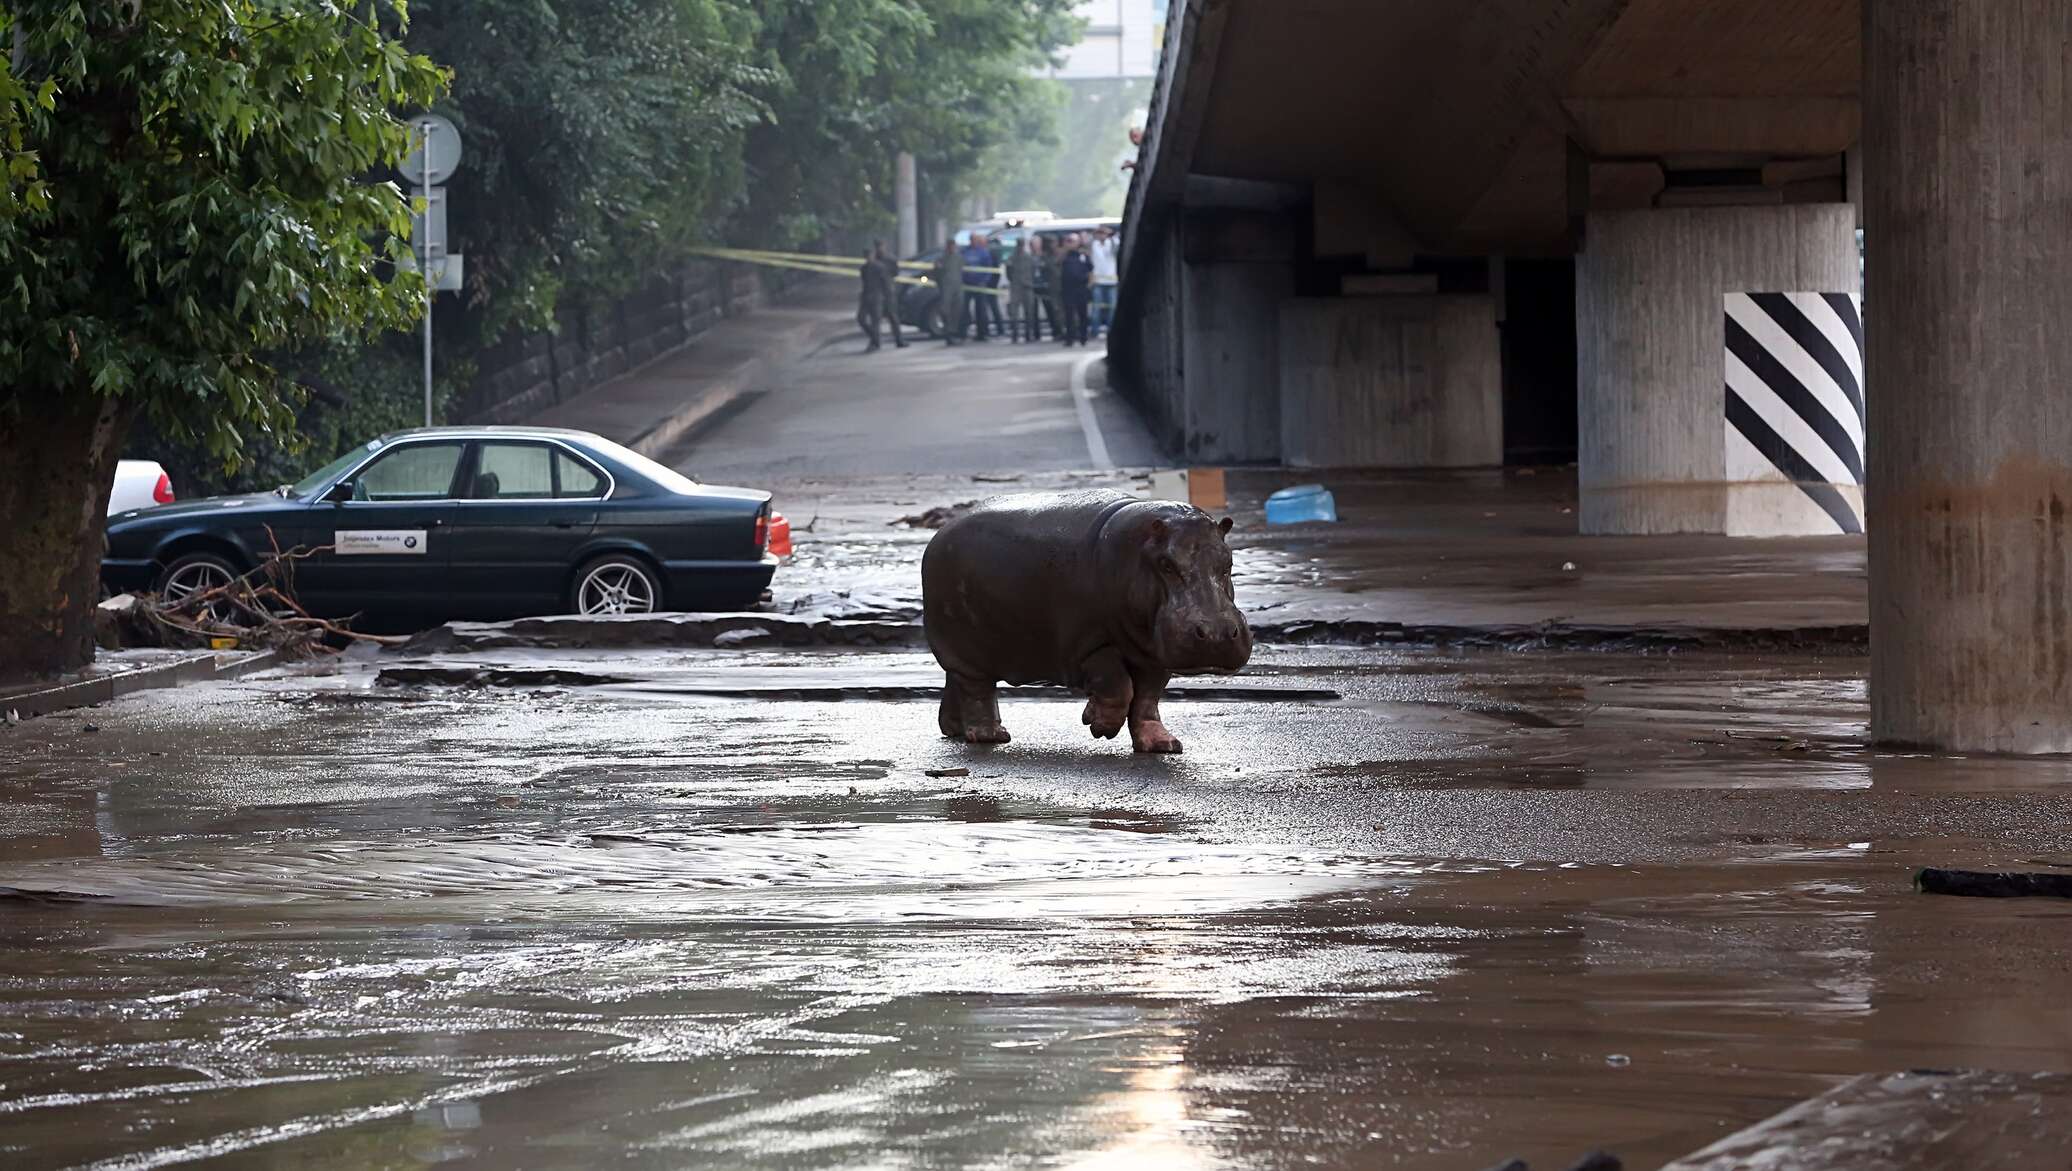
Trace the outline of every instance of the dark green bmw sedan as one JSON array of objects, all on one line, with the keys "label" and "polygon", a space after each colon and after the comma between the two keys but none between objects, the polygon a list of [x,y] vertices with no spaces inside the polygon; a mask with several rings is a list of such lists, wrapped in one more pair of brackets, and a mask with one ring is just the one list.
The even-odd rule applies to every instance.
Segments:
[{"label": "dark green bmw sedan", "polygon": [[316,615],[399,614],[436,619],[743,609],[759,602],[778,564],[768,551],[770,495],[766,492],[700,484],[630,449],[586,432],[527,427],[446,427],[401,431],[369,441],[300,482],[268,493],[210,498],[124,512],[109,518],[102,576],[110,591],[153,590],[172,600],[221,584],[258,566],[276,548],[314,550],[293,564],[293,587],[298,600]]}]

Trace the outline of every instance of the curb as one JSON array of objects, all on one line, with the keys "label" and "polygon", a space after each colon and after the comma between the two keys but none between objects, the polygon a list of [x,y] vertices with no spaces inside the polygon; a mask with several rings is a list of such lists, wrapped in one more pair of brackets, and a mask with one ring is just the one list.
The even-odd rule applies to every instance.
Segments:
[{"label": "curb", "polygon": [[99,703],[140,691],[177,687],[185,684],[233,679],[277,665],[279,658],[274,650],[237,652],[197,651],[177,659],[32,690],[0,695],[0,709],[11,710],[24,719]]}]

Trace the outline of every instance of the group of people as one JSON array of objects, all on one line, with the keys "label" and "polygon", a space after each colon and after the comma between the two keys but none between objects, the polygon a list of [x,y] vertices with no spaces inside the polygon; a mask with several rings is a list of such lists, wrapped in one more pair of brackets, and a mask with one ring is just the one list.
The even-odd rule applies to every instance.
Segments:
[{"label": "group of people", "polygon": [[[1053,236],[1026,232],[1008,248],[995,236],[975,234],[960,248],[953,237],[946,240],[932,277],[943,294],[940,301],[941,334],[948,345],[960,344],[968,335],[982,342],[998,336],[1017,342],[1042,340],[1046,325],[1051,338],[1067,346],[1084,345],[1107,330],[1112,317],[1118,280],[1119,239],[1114,229],[1103,226],[1084,238],[1077,232]],[[898,266],[879,240],[863,263],[859,321],[869,338],[868,351],[880,349],[880,319],[890,318],[894,344],[904,349],[896,285]]]}]

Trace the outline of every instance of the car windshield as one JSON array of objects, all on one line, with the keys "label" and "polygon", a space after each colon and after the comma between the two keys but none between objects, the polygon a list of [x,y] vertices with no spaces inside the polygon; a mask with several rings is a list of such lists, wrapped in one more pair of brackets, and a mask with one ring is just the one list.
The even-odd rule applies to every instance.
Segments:
[{"label": "car windshield", "polygon": [[600,438],[586,438],[585,443],[593,449],[650,480],[658,486],[675,493],[685,495],[697,494],[699,486],[694,480],[647,457],[611,441]]},{"label": "car windshield", "polygon": [[346,470],[358,461],[366,457],[367,453],[379,449],[382,441],[374,440],[361,447],[356,447],[302,480],[287,488],[284,495],[293,498],[304,497],[316,491],[328,481]]}]

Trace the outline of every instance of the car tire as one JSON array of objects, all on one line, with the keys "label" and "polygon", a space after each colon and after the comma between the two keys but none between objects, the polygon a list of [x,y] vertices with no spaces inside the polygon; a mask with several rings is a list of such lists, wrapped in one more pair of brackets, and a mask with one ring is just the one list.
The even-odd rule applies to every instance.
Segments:
[{"label": "car tire", "polygon": [[568,599],[569,612],[586,616],[651,613],[664,609],[664,594],[659,574],[642,558],[631,554],[616,553],[599,556],[583,563],[572,578]]},{"label": "car tire", "polygon": [[922,326],[930,337],[939,339],[947,336],[940,298],[927,308],[923,314],[924,320]]},{"label": "car tire", "polygon": [[[228,559],[215,553],[193,552],[181,556],[166,564],[154,582],[153,589],[166,605],[176,605],[192,594],[226,584],[240,576],[242,571]],[[227,606],[212,606],[210,616],[215,621],[229,623],[239,615],[235,608]]]}]

